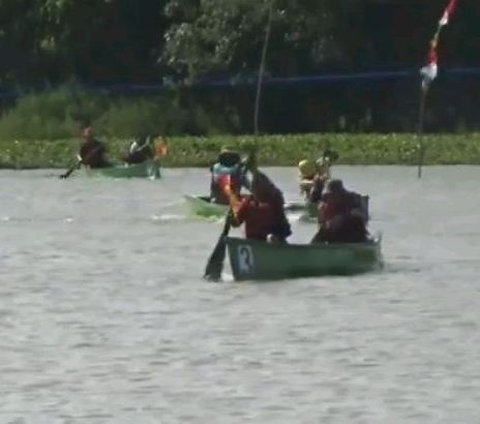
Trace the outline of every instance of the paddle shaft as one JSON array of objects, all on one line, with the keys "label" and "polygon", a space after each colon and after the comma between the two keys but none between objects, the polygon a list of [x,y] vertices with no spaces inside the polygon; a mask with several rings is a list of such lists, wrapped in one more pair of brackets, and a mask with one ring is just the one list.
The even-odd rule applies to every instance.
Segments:
[{"label": "paddle shaft", "polygon": [[103,146],[98,146],[90,152],[89,153],[84,159],[80,158],[82,159],[77,160],[76,164],[71,167],[65,174],[60,175],[60,178],[65,179],[69,177],[74,171],[80,167],[80,166],[84,161],[89,159],[100,150]]},{"label": "paddle shaft", "polygon": [[426,104],[426,99],[428,91],[428,86],[421,89],[421,94],[419,106],[418,121],[417,133],[418,141],[418,154],[419,152],[418,158],[417,177],[420,179],[422,176],[422,168],[424,160],[425,152],[425,147],[423,141],[424,120]]},{"label": "paddle shaft", "polygon": [[75,170],[79,168],[82,162],[82,160],[78,160],[76,164],[70,168],[67,172],[61,175],[60,174],[60,178],[65,179],[69,177],[74,171]]}]

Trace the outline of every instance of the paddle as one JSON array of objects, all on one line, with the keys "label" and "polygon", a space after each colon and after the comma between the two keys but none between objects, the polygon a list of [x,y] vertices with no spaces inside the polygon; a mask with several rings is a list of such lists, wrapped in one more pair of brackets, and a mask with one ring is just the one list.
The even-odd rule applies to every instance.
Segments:
[{"label": "paddle", "polygon": [[226,252],[226,238],[230,230],[231,225],[231,221],[232,211],[230,207],[226,216],[224,226],[214,249],[209,259],[205,270],[204,279],[216,282],[220,280],[223,267],[224,260]]},{"label": "paddle", "polygon": [[64,179],[68,178],[75,170],[79,168],[82,163],[82,159],[79,159],[74,165],[63,174],[60,175],[59,178]]},{"label": "paddle", "polygon": [[91,151],[89,153],[84,159],[80,158],[77,161],[68,171],[63,174],[59,176],[59,178],[64,179],[68,178],[75,170],[80,168],[80,166],[84,161],[89,159],[94,156],[97,152],[103,148],[102,144]]}]

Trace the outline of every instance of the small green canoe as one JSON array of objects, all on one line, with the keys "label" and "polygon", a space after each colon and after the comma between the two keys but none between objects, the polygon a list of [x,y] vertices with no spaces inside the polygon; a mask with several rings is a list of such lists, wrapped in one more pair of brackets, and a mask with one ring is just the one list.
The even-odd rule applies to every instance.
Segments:
[{"label": "small green canoe", "polygon": [[366,272],[379,268],[382,264],[381,251],[381,241],[380,237],[364,243],[310,244],[275,244],[238,238],[227,237],[226,241],[228,249],[228,253],[234,278],[238,281],[245,280],[269,280],[334,275],[349,275]]},{"label": "small green canoe", "polygon": [[[185,195],[184,198],[191,212],[192,213],[197,216],[209,218],[219,218],[225,216],[228,210],[228,206],[226,205],[211,203],[208,196]],[[287,213],[295,213],[302,212],[301,218],[302,221],[316,221],[318,210],[316,205],[311,203],[295,202],[286,202],[284,208]],[[365,214],[368,218],[369,196],[362,196],[364,211]]]},{"label": "small green canoe", "polygon": [[230,206],[221,204],[211,203],[208,196],[203,196],[185,195],[184,197],[186,202],[189,207],[190,211],[195,215],[207,218],[217,218],[225,216]]},{"label": "small green canoe", "polygon": [[158,161],[148,161],[140,164],[125,164],[104,168],[95,168],[83,167],[84,173],[89,176],[100,176],[114,178],[142,178],[157,179],[161,177],[160,170],[160,165]]},{"label": "small green canoe", "polygon": [[[228,210],[228,206],[214,203],[211,203],[208,196],[185,195],[184,198],[190,210],[194,215],[211,218],[224,216]],[[290,202],[285,204],[285,210],[287,213],[304,212],[307,207],[308,207],[311,215],[315,217],[316,209],[315,205],[311,206],[307,206],[303,203],[299,202]]]}]

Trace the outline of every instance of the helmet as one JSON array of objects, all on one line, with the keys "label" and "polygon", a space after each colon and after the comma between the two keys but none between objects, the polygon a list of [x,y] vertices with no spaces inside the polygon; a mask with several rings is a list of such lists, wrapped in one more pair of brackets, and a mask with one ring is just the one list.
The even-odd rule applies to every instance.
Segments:
[{"label": "helmet", "polygon": [[226,148],[222,148],[222,149],[218,157],[218,162],[224,166],[228,167],[232,167],[240,163],[241,159],[240,154],[237,152],[230,150]]},{"label": "helmet", "polygon": [[314,162],[310,160],[304,159],[298,163],[298,168],[302,176],[312,176],[314,175],[316,171],[316,167]]}]

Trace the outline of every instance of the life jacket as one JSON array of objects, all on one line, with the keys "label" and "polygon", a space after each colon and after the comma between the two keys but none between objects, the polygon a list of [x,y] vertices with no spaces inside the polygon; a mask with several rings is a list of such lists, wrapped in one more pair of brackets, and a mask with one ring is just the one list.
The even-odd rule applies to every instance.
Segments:
[{"label": "life jacket", "polygon": [[322,200],[319,207],[319,219],[320,223],[327,223],[333,219],[338,216],[348,215],[356,206],[356,200],[352,194],[346,191],[345,192],[332,194],[333,193],[329,193],[323,196]]},{"label": "life jacket", "polygon": [[365,241],[367,236],[367,232],[364,220],[353,212],[358,209],[358,195],[355,193],[346,192],[325,195],[319,207],[319,218],[321,238],[325,241],[332,242],[358,242]]},{"label": "life jacket", "polygon": [[225,195],[224,188],[228,184],[233,192],[239,194],[241,189],[241,169],[239,164],[229,167],[223,165],[219,163],[213,165],[211,170],[212,174],[211,189],[211,198],[214,198],[216,203],[228,204],[228,197]]},{"label": "life jacket", "polygon": [[272,232],[275,220],[275,214],[274,210],[270,204],[266,202],[259,202],[252,196],[247,196],[241,203],[235,215],[235,224],[238,226],[245,222],[245,235],[247,239],[266,241],[268,235],[274,233]]}]

